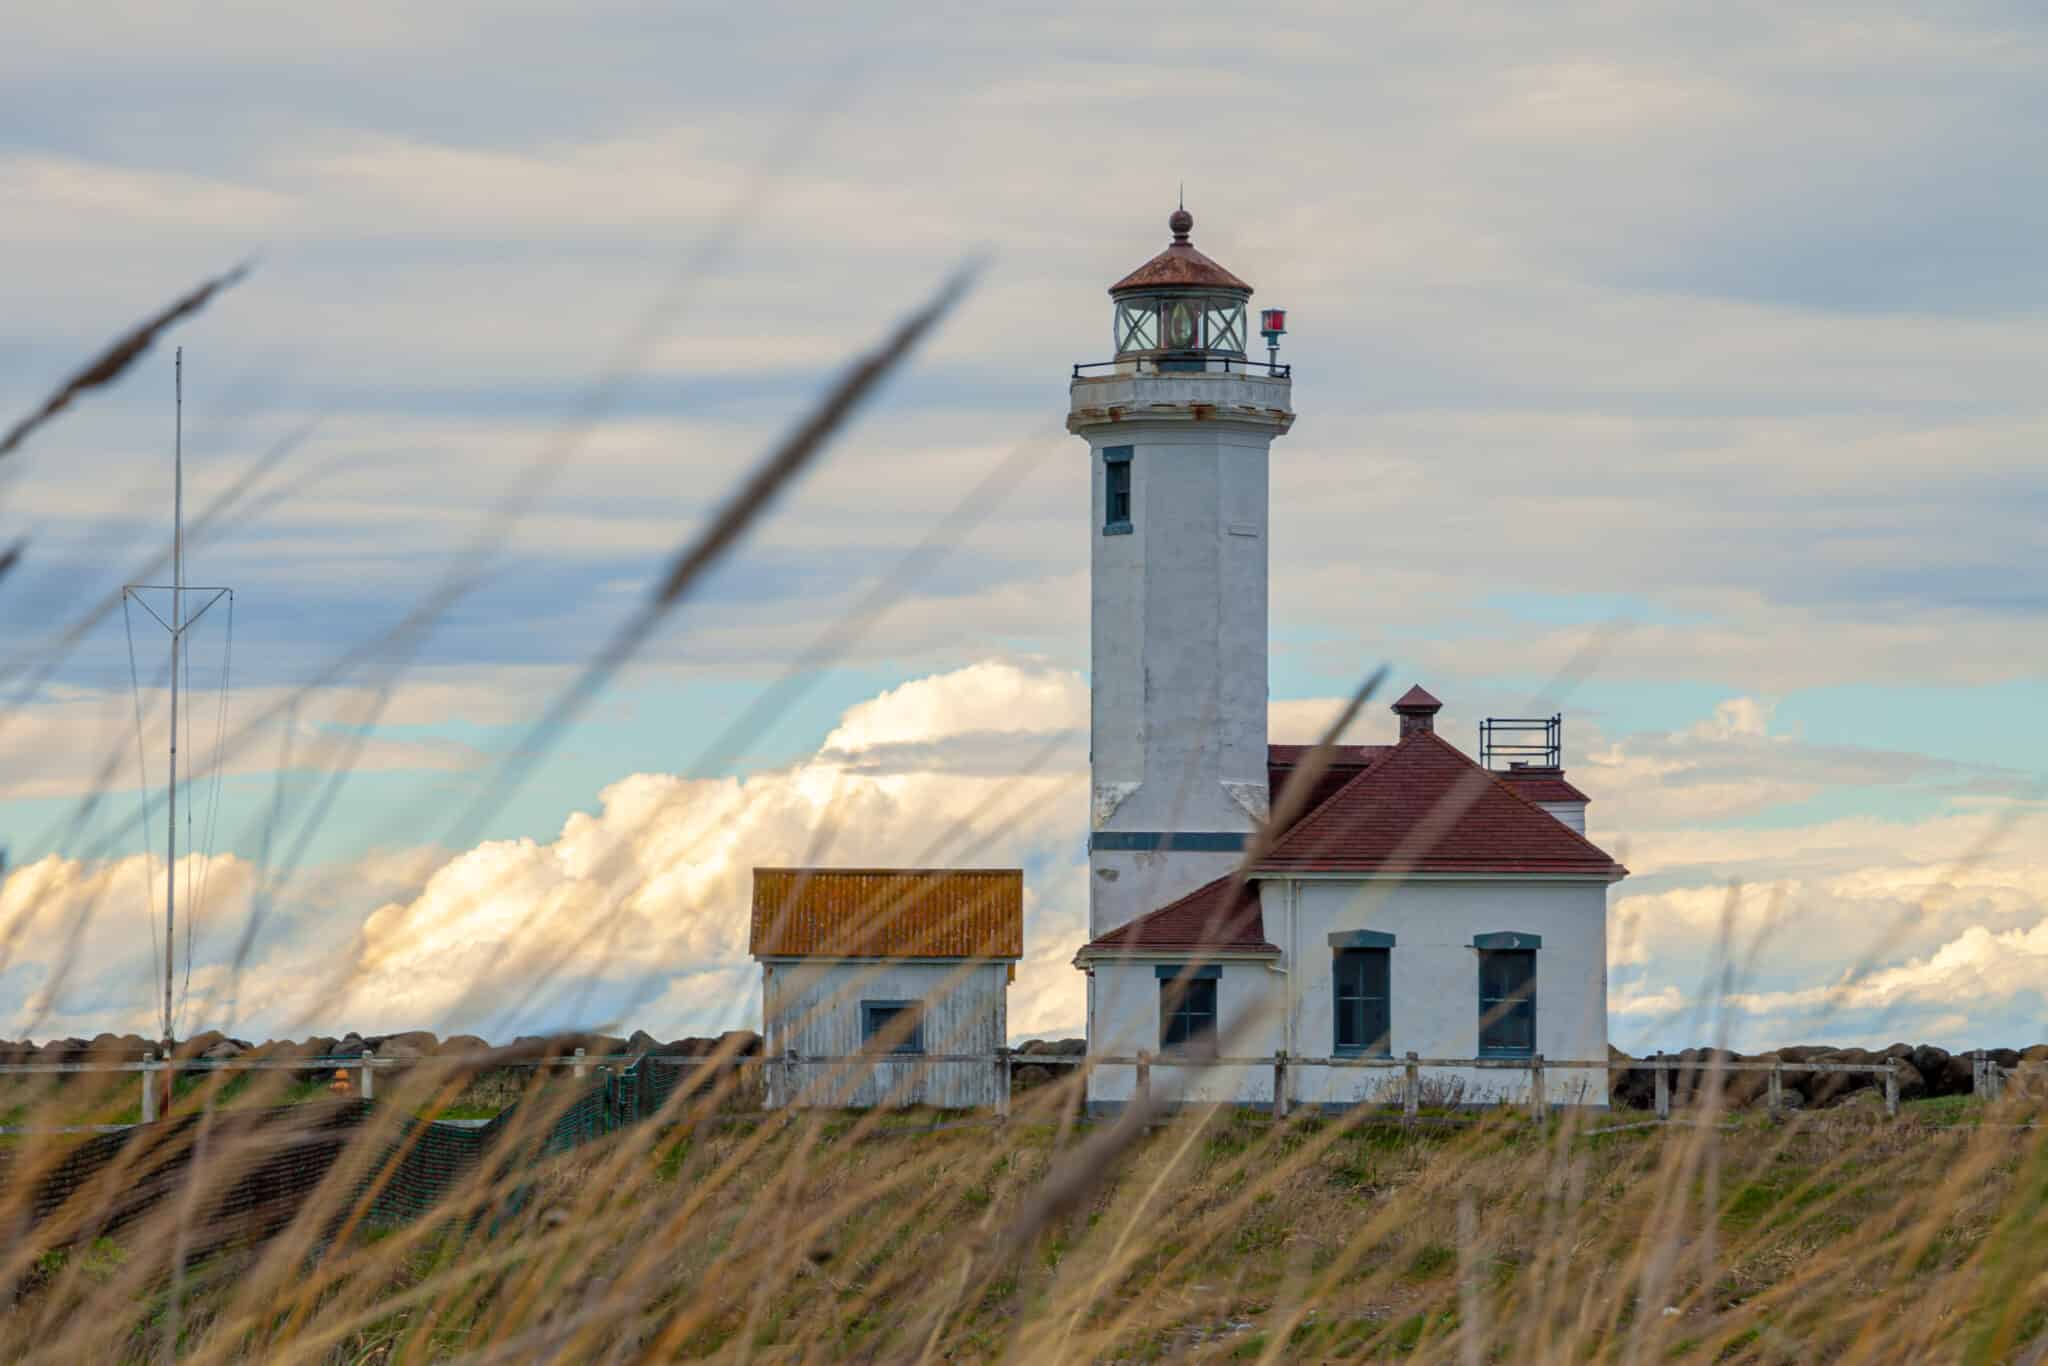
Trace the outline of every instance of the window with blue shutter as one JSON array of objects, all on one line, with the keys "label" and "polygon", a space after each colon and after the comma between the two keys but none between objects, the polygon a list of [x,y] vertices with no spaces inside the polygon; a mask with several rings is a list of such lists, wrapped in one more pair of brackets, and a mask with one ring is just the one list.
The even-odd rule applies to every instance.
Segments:
[{"label": "window with blue shutter", "polygon": [[1535,1052],[1536,953],[1534,949],[1479,949],[1478,954],[1479,980],[1479,1052],[1481,1057],[1528,1056]]},{"label": "window with blue shutter", "polygon": [[1341,1055],[1387,1056],[1391,1051],[1390,984],[1390,950],[1383,948],[1341,948],[1334,950],[1335,1052]]},{"label": "window with blue shutter", "polygon": [[1105,513],[1104,534],[1129,534],[1132,530],[1132,487],[1131,480],[1133,447],[1127,445],[1103,448],[1105,478]]}]

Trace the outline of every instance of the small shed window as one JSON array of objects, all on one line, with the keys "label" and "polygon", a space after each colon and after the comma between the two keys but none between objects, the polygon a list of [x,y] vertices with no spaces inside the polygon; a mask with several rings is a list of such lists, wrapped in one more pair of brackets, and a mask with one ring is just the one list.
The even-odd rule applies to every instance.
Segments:
[{"label": "small shed window", "polygon": [[1481,1056],[1529,1056],[1535,1052],[1536,953],[1534,949],[1480,949],[1479,953],[1479,1050]]},{"label": "small shed window", "polygon": [[1185,1052],[1214,1054],[1216,1045],[1218,984],[1219,975],[1213,969],[1203,975],[1167,977],[1162,969],[1159,979],[1161,1002],[1161,1047]]},{"label": "small shed window", "polygon": [[1129,534],[1132,530],[1132,499],[1131,490],[1132,446],[1105,447],[1103,451],[1105,475],[1105,513],[1104,534]]},{"label": "small shed window", "polygon": [[1335,1049],[1340,1054],[1386,1056],[1390,1051],[1390,950],[1383,948],[1339,948],[1334,951]]},{"label": "small shed window", "polygon": [[866,1048],[897,1054],[919,1054],[924,1053],[920,1003],[909,1001],[870,1001],[861,1002],[862,1042]]}]

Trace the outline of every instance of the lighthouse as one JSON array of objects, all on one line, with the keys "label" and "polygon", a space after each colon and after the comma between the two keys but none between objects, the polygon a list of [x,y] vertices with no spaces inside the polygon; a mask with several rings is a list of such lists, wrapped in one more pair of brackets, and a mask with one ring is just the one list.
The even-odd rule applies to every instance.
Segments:
[{"label": "lighthouse", "polygon": [[1276,360],[1284,313],[1269,309],[1261,320],[1267,357],[1248,357],[1250,285],[1193,247],[1193,217],[1183,206],[1168,219],[1173,240],[1164,250],[1111,287],[1113,359],[1074,366],[1067,428],[1087,442],[1091,489],[1091,720],[1090,935],[1097,938],[1231,871],[1268,813],[1268,521],[1270,444],[1293,425],[1290,371]]}]

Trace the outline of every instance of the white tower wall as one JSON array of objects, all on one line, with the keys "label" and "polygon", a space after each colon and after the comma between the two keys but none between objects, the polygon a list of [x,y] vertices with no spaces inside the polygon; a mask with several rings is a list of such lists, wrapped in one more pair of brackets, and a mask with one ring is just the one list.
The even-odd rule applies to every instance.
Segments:
[{"label": "white tower wall", "polygon": [[[1073,382],[1069,428],[1090,443],[1092,583],[1090,934],[1097,937],[1232,870],[1267,809],[1268,474],[1270,441],[1292,425],[1288,379],[1237,373],[1115,374]],[[1130,449],[1130,531],[1107,532],[1107,450]]]}]

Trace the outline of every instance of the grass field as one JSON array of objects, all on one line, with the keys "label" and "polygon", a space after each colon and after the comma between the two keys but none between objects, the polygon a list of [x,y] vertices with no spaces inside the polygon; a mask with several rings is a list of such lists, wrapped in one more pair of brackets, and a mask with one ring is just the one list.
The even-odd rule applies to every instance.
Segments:
[{"label": "grass field", "polygon": [[1010,1121],[912,1111],[646,1124],[542,1165],[519,1212],[471,1221],[487,1190],[412,1225],[358,1227],[319,1256],[291,1238],[219,1253],[186,1268],[171,1330],[163,1246],[147,1232],[38,1255],[0,1332],[11,1360],[58,1339],[98,1360],[160,1358],[168,1331],[193,1359],[362,1362],[454,1359],[1197,1360],[1396,1358],[1422,1360],[2025,1361],[2048,1351],[2048,1155],[2019,1110],[1925,1101],[1891,1123],[1872,1105],[1851,1105],[1774,1124],[1757,1114],[1593,1133],[1571,1118],[1541,1129],[1508,1114],[1417,1130],[1340,1118],[1273,1119],[1229,1110],[1174,1118],[1110,1152],[1119,1129],[1075,1123],[1064,1086],[1029,1096]]}]

